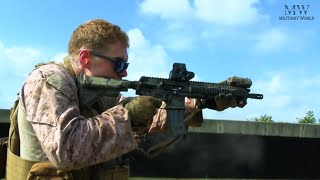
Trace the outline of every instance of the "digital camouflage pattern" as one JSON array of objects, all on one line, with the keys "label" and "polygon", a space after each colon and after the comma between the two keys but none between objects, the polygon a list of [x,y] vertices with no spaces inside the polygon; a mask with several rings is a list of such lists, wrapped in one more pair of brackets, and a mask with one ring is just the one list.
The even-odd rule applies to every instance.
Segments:
[{"label": "digital camouflage pattern", "polygon": [[150,96],[140,96],[132,98],[129,102],[125,104],[125,108],[129,110],[130,119],[134,125],[140,125],[145,127],[149,127],[151,125],[152,119],[156,112],[156,108],[158,108],[161,106],[162,102],[161,100],[154,98]]},{"label": "digital camouflage pattern", "polygon": [[[50,160],[57,168],[69,170],[81,168],[114,159],[139,147],[133,133],[128,110],[124,108],[122,102],[124,97],[120,96],[116,98],[108,97],[102,98],[98,103],[99,107],[85,110],[80,112],[79,105],[79,100],[77,96],[77,88],[73,77],[63,65],[52,63],[51,64],[43,65],[31,72],[20,92],[21,105],[26,113],[26,121],[31,123],[33,130],[29,132],[37,137],[39,141],[46,158],[40,159],[30,159],[27,154],[21,154],[22,158],[35,161],[45,161]],[[151,133],[164,132],[168,129],[166,120],[167,114],[165,109],[166,105],[163,101],[161,106],[157,111],[155,115],[148,131]],[[191,109],[188,114],[188,107],[186,115],[191,115],[188,122],[197,122],[197,127],[202,121],[202,112],[198,110],[191,113],[196,108],[194,102]]]},{"label": "digital camouflage pattern", "polygon": [[[121,105],[115,106],[91,118],[82,116],[79,107],[79,101],[77,95],[77,88],[73,78],[66,69],[60,65],[54,64],[47,64],[39,67],[31,73],[25,82],[20,94],[22,105],[26,111],[26,120],[30,122],[44,152],[49,160],[57,167],[63,169],[76,169],[107,161],[129,152],[137,148],[137,144],[132,132],[127,110]],[[48,159],[43,159],[39,161],[44,161]]]}]

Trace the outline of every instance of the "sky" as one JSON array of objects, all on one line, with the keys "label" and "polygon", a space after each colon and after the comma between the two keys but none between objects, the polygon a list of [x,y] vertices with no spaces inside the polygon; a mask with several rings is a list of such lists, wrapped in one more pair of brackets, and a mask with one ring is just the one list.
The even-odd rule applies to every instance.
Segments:
[{"label": "sky", "polygon": [[[265,97],[261,100],[248,99],[248,104],[243,108],[230,108],[224,111],[204,110],[204,119],[248,120],[265,115],[271,116],[275,122],[297,122],[297,118],[305,117],[307,111],[313,111],[316,118],[320,120],[320,75],[319,70],[320,46],[320,1],[312,0],[169,0],[93,0],[89,1],[77,0],[64,1],[62,0],[48,1],[32,0],[28,1],[8,0],[1,0],[0,10],[0,109],[10,109],[27,75],[33,69],[35,64],[52,60],[60,61],[67,53],[67,47],[69,39],[74,29],[79,25],[91,19],[101,18],[118,25],[128,34],[130,39],[129,58],[128,80],[137,80],[142,76],[147,76],[168,78],[174,62],[185,63],[188,71],[193,71],[196,75],[194,81],[215,82],[220,82],[232,76],[238,76],[252,79],[251,93],[262,93]],[[134,95],[134,91],[128,91],[125,95]]]}]

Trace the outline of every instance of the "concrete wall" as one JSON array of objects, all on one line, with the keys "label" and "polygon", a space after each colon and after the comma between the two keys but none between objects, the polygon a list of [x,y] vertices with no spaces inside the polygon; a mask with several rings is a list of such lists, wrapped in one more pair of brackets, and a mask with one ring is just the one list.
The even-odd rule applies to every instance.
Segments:
[{"label": "concrete wall", "polygon": [[9,115],[10,111],[6,109],[0,109],[0,123],[8,123],[9,121]]},{"label": "concrete wall", "polygon": [[6,137],[8,136],[9,124],[9,115],[10,111],[5,109],[0,109],[0,137]]},{"label": "concrete wall", "polygon": [[[144,177],[148,179],[152,177],[163,178],[201,178],[206,179],[215,178],[219,179],[223,178],[234,179],[320,179],[320,171],[318,170],[320,159],[320,125],[279,123],[263,123],[240,121],[216,120],[206,120],[201,128],[191,128],[190,133],[160,155],[154,158],[149,158],[138,152],[134,152],[131,157],[131,175],[134,177]],[[0,110],[0,137],[7,136],[9,127],[9,110]]]},{"label": "concrete wall", "polygon": [[173,147],[159,156],[154,158],[148,158],[140,153],[136,153],[131,164],[131,172],[132,176],[140,177],[183,178],[216,178],[220,179],[224,178],[235,179],[320,179],[319,163],[320,161],[320,138],[305,138],[287,137],[265,136],[230,134],[200,133],[189,133],[186,137]]}]

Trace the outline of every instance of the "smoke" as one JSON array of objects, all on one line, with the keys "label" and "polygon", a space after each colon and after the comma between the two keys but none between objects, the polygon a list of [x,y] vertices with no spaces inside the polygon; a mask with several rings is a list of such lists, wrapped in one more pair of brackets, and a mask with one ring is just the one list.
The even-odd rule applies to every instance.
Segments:
[{"label": "smoke", "polygon": [[205,177],[212,177],[212,174],[223,176],[239,177],[244,174],[257,173],[259,169],[263,169],[264,153],[265,145],[261,137],[255,136],[250,136],[223,134],[190,133],[178,141],[164,152],[163,151],[163,156],[168,156],[167,158],[174,162],[178,160],[180,169],[175,168],[175,173],[183,176],[187,173],[189,177],[196,176],[201,174]]}]

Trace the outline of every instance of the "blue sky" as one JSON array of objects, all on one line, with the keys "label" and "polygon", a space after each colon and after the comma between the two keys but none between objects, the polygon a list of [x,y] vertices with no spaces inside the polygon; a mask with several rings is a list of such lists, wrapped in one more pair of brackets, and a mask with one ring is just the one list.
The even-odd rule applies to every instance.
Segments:
[{"label": "blue sky", "polygon": [[[16,97],[24,80],[36,63],[51,60],[60,61],[67,51],[67,45],[72,32],[79,24],[94,18],[102,18],[118,25],[127,32],[130,38],[128,80],[136,80],[143,75],[161,77],[167,77],[174,62],[186,63],[188,70],[196,73],[196,81],[219,82],[233,75],[251,78],[253,82],[251,92],[264,94],[264,100],[248,100],[248,104],[245,108],[228,109],[222,112],[205,110],[204,114],[205,118],[214,119],[246,120],[263,115],[270,115],[275,121],[290,122],[297,122],[296,118],[304,117],[307,111],[313,111],[318,119],[320,116],[319,106],[320,98],[319,48],[320,36],[320,2],[315,0],[226,0],[222,1],[211,0],[120,0],[64,1],[60,0],[48,1],[33,0],[29,1],[3,0],[0,6],[0,55],[1,59],[0,70],[0,109],[9,109]],[[279,20],[279,16],[284,16],[286,11],[285,4],[289,7],[296,5],[304,5],[306,12],[306,16],[313,17],[313,20]]]}]

